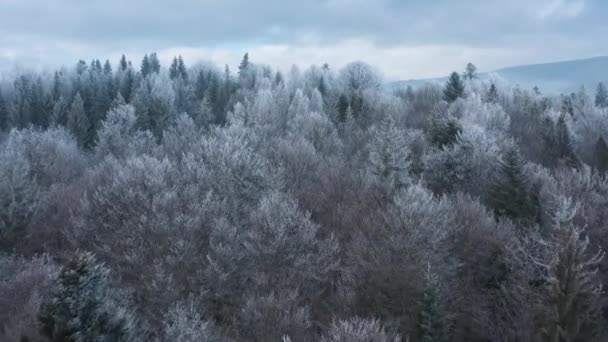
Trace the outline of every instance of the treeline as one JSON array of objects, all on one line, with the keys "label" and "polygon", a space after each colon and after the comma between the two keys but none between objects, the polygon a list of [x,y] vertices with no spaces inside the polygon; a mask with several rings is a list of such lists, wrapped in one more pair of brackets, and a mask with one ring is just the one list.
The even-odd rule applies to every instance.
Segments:
[{"label": "treeline", "polygon": [[375,341],[605,341],[608,310],[602,285],[608,280],[608,265],[602,254],[608,242],[608,90],[600,83],[593,99],[585,90],[562,96],[543,96],[540,89],[526,90],[506,84],[479,80],[471,63],[462,74],[453,73],[444,87],[434,85],[388,93],[374,67],[357,61],[335,71],[327,65],[300,70],[295,66],[287,75],[244,58],[236,72],[203,64],[188,66],[180,56],[166,69],[152,52],[136,67],[124,56],[116,66],[96,60],[50,74],[22,73],[0,83],[0,341]]}]

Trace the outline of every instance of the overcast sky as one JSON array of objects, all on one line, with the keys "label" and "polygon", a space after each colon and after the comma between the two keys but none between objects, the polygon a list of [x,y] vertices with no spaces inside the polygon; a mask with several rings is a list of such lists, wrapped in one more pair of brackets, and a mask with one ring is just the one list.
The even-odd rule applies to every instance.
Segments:
[{"label": "overcast sky", "polygon": [[17,65],[21,67],[72,65],[79,59],[108,58],[114,63],[123,52],[138,65],[144,52],[157,51],[165,64],[176,54],[183,55],[188,65],[201,60],[236,66],[245,51],[249,51],[252,61],[286,69],[294,63],[303,67],[326,62],[336,68],[352,60],[363,60],[377,66],[388,80],[442,76],[453,70],[461,70],[468,61],[487,71],[506,66],[608,55],[608,0],[299,0],[174,0],[168,1],[102,0],[0,0],[0,70]]}]

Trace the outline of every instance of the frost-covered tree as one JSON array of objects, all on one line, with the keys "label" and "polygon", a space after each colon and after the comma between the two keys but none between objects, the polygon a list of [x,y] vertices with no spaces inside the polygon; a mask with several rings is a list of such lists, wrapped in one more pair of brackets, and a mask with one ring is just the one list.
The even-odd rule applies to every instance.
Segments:
[{"label": "frost-covered tree", "polygon": [[60,272],[56,288],[43,305],[39,317],[42,334],[52,341],[71,341],[75,342],[88,341],[135,341],[139,340],[136,321],[133,315],[111,286],[109,271],[103,265],[98,263],[93,255],[89,253],[78,252]]},{"label": "frost-covered tree", "polygon": [[418,337],[421,342],[446,342],[450,340],[449,329],[449,320],[447,312],[444,307],[438,287],[439,283],[436,276],[429,267],[427,271],[423,297],[421,303],[421,309],[418,320]]},{"label": "frost-covered tree", "polygon": [[463,74],[463,78],[466,80],[472,80],[478,78],[477,71],[477,67],[472,63],[468,63]]},{"label": "frost-covered tree", "polygon": [[587,251],[589,239],[583,236],[584,232],[569,222],[576,213],[577,205],[570,200],[563,199],[556,215],[555,252],[549,266],[546,278],[545,301],[546,312],[544,312],[542,331],[543,339],[547,341],[591,341],[598,340],[600,329],[598,319],[601,314],[599,306],[601,291],[601,286],[596,279],[597,268],[603,256],[602,251],[590,255]]},{"label": "frost-covered tree", "polygon": [[371,171],[381,182],[385,182],[392,188],[398,189],[409,184],[410,153],[405,131],[397,126],[392,116],[387,118],[371,128],[371,138],[368,146],[369,156],[369,161],[371,165]]},{"label": "frost-covered tree", "polygon": [[608,106],[608,90],[604,83],[600,82],[597,87],[595,98],[595,105],[598,107],[604,108]]},{"label": "frost-covered tree", "polygon": [[450,76],[444,88],[443,93],[443,98],[446,102],[451,103],[455,101],[460,98],[464,97],[465,86],[461,79],[460,75],[456,72],[453,72]]},{"label": "frost-covered tree", "polygon": [[524,166],[524,162],[517,148],[513,147],[507,149],[499,161],[498,167],[494,181],[489,190],[490,205],[494,211],[497,217],[505,217],[518,222],[531,223],[537,217],[536,212],[539,209],[535,207],[528,176],[525,172]]},{"label": "frost-covered tree", "polygon": [[389,332],[381,325],[380,321],[373,319],[365,319],[356,317],[349,320],[340,320],[334,322],[327,333],[321,339],[322,342],[400,342],[401,338],[399,335]]},{"label": "frost-covered tree", "polygon": [[608,146],[602,135],[600,138],[598,139],[594,148],[594,157],[597,168],[602,172],[608,172]]},{"label": "frost-covered tree", "polygon": [[83,98],[77,93],[74,99],[67,114],[67,126],[77,140],[80,146],[85,147],[89,147],[94,139],[92,139],[91,124],[85,110]]},{"label": "frost-covered tree", "polygon": [[172,342],[176,341],[183,342],[202,342],[200,341],[216,342],[229,341],[218,332],[217,327],[211,322],[203,319],[194,302],[185,303],[181,302],[173,306],[166,314],[163,322],[164,328],[162,342]]}]

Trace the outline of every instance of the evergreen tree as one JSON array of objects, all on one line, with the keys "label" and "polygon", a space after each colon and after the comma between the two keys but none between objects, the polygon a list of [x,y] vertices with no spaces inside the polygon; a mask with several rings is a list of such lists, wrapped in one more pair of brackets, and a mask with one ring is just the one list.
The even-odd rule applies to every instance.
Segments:
[{"label": "evergreen tree", "polygon": [[597,107],[604,108],[608,107],[608,90],[604,83],[600,82],[597,87],[597,89],[595,99],[595,104]]},{"label": "evergreen tree", "polygon": [[60,125],[64,126],[67,124],[67,120],[66,116],[68,109],[68,105],[62,95],[54,104],[51,114],[51,125],[59,126]]},{"label": "evergreen tree", "polygon": [[464,96],[465,86],[460,76],[457,72],[453,72],[450,76],[448,81],[444,89],[443,94],[443,99],[449,103],[456,101],[458,98],[462,98]]},{"label": "evergreen tree", "polygon": [[9,120],[9,114],[8,107],[3,95],[1,87],[0,88],[0,131],[5,130],[8,128]]},{"label": "evergreen tree", "polygon": [[81,147],[88,147],[92,141],[91,136],[91,125],[85,110],[84,102],[79,92],[77,93],[67,114],[67,126],[78,142]]},{"label": "evergreen tree", "polygon": [[103,74],[106,75],[111,75],[112,73],[112,68],[109,60],[106,60],[103,67]]},{"label": "evergreen tree", "polygon": [[560,161],[566,165],[572,167],[576,167],[578,164],[578,160],[573,150],[569,129],[566,122],[566,116],[562,113],[559,118],[556,124],[556,134],[555,145],[553,148],[557,155]]},{"label": "evergreen tree", "polygon": [[144,78],[148,76],[152,71],[152,67],[150,61],[150,59],[147,54],[143,57],[143,59],[141,65],[141,74]]},{"label": "evergreen tree", "polygon": [[341,122],[345,122],[347,117],[347,111],[350,106],[347,96],[345,94],[341,94],[338,100],[337,107],[338,116],[338,120]]},{"label": "evergreen tree", "polygon": [[250,54],[246,53],[245,54],[238,68],[239,68],[239,77],[243,77],[248,69],[250,64],[249,59],[249,55]]},{"label": "evergreen tree", "polygon": [[120,341],[128,342],[139,340],[136,331],[135,320],[126,307],[121,306],[116,297],[115,292],[110,286],[109,271],[102,265],[98,264],[92,254],[77,252],[76,256],[70,260],[60,273],[57,286],[51,296],[43,305],[38,318],[41,326],[41,333],[53,342]]},{"label": "evergreen tree", "polygon": [[525,223],[532,223],[537,216],[535,210],[535,206],[530,191],[529,181],[524,171],[524,163],[517,148],[511,146],[504,154],[502,158],[499,162],[497,173],[493,183],[490,188],[489,199],[491,207],[497,217],[506,217],[516,222]]},{"label": "evergreen tree", "polygon": [[491,103],[497,103],[499,98],[499,97],[496,85],[493,83],[492,83],[486,94],[486,102]]},{"label": "evergreen tree", "polygon": [[178,74],[182,79],[187,80],[188,80],[188,74],[187,69],[185,65],[184,61],[181,55],[179,56],[178,57],[178,61],[177,68]]},{"label": "evergreen tree", "polygon": [[157,74],[160,72],[161,65],[156,52],[150,54],[150,63],[151,71]]},{"label": "evergreen tree", "polygon": [[452,118],[435,118],[432,122],[431,130],[430,134],[431,138],[431,143],[435,146],[441,149],[452,146],[453,144],[457,142],[458,138],[462,132],[462,128],[458,121]]},{"label": "evergreen tree", "polygon": [[478,78],[477,71],[477,67],[473,64],[472,63],[468,63],[465,69],[465,71],[463,75],[463,78],[466,80],[472,80]]},{"label": "evergreen tree", "polygon": [[127,60],[125,55],[123,54],[121,57],[119,64],[119,70],[123,72],[127,70],[128,65]]},{"label": "evergreen tree", "polygon": [[426,273],[425,285],[421,305],[421,310],[419,314],[417,327],[418,333],[418,341],[425,342],[447,342],[450,340],[449,335],[449,322],[447,312],[443,306],[438,289],[438,285],[437,277],[430,271],[430,266]]},{"label": "evergreen tree", "polygon": [[173,80],[179,76],[178,65],[178,61],[177,57],[174,57],[171,65],[169,69],[169,75],[172,80]]},{"label": "evergreen tree", "polygon": [[594,149],[594,157],[596,166],[600,172],[608,172],[608,146],[602,135],[596,142]]},{"label": "evergreen tree", "polygon": [[546,314],[542,331],[544,340],[548,342],[585,341],[597,341],[601,318],[600,306],[601,298],[601,287],[596,278],[597,268],[603,257],[603,251],[591,256],[587,253],[588,239],[581,237],[581,232],[570,223],[563,226],[557,226],[556,253],[550,266],[546,281],[545,304]]}]

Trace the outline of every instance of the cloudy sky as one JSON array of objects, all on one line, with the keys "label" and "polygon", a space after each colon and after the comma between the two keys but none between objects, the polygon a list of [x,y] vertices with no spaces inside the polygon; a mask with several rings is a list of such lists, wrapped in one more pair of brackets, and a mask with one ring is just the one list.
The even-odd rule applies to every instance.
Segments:
[{"label": "cloudy sky", "polygon": [[52,67],[62,64],[73,64],[77,59],[108,58],[115,62],[123,52],[137,64],[145,52],[156,51],[165,63],[177,54],[182,54],[188,64],[201,60],[236,66],[244,52],[248,51],[253,61],[284,69],[293,64],[305,66],[327,62],[336,68],[352,60],[363,60],[377,66],[388,80],[442,76],[453,70],[461,70],[468,60],[487,71],[506,66],[608,55],[608,2],[604,0],[302,0],[177,0],[165,1],[147,0],[0,0],[0,70],[9,68]]}]

